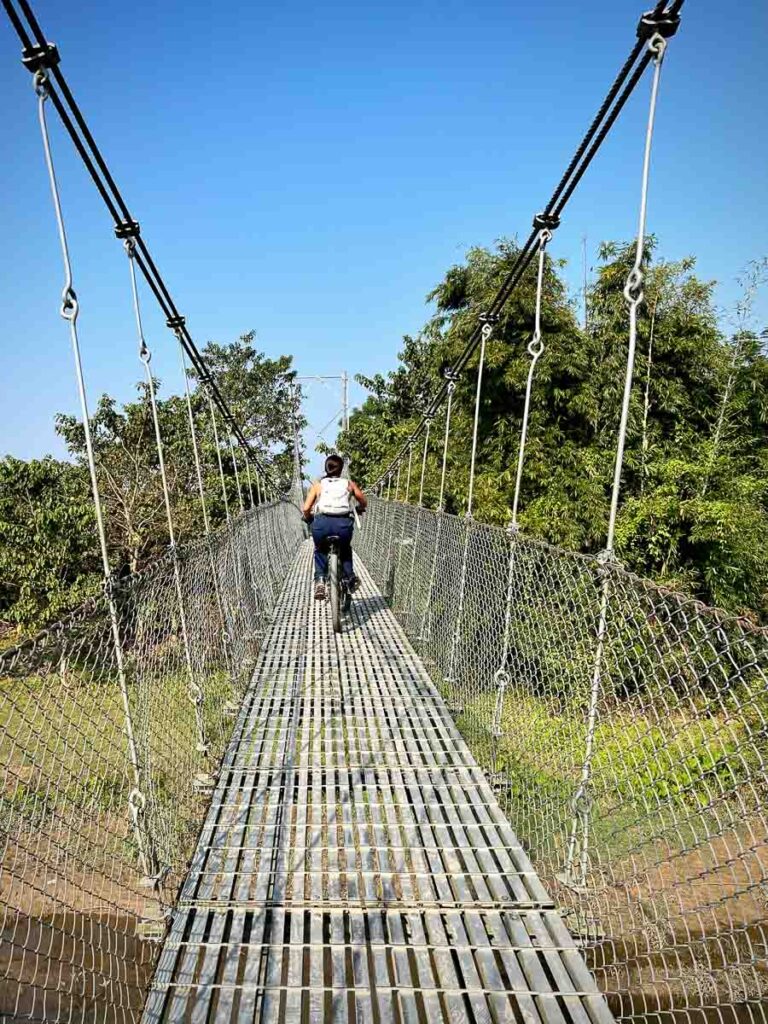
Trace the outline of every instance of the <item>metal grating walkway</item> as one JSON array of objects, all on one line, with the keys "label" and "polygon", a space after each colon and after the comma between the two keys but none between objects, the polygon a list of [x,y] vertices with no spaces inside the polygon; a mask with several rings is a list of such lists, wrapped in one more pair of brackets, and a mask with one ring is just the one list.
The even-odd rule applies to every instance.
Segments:
[{"label": "metal grating walkway", "polygon": [[297,556],[238,721],[148,998],[143,1021],[332,1024],[433,1024],[440,1022],[612,1024],[612,1018],[581,957],[429,677],[367,573],[357,567],[363,580],[345,634],[333,636],[328,606],[311,601],[308,543]]}]

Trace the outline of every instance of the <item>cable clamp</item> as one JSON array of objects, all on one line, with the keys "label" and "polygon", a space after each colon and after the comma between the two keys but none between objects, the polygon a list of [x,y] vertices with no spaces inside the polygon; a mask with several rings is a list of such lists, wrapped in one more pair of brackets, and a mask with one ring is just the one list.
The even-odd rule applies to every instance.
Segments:
[{"label": "cable clamp", "polygon": [[35,45],[24,47],[22,54],[22,63],[32,74],[42,69],[51,69],[60,63],[60,56],[56,45],[48,42],[45,46]]},{"label": "cable clamp", "polygon": [[539,333],[537,332],[527,346],[527,352],[534,360],[538,360],[544,351],[544,344]]},{"label": "cable clamp", "polygon": [[498,688],[503,691],[510,685],[511,679],[509,674],[506,669],[501,668],[495,672],[494,679]]},{"label": "cable clamp", "polygon": [[179,315],[166,318],[166,324],[171,330],[177,331],[184,328],[186,321],[184,316]]},{"label": "cable clamp", "polygon": [[642,14],[637,30],[637,37],[647,43],[656,33],[666,40],[674,36],[680,25],[680,15],[669,12],[656,13],[652,11]]},{"label": "cable clamp", "polygon": [[443,373],[444,378],[449,384],[453,383],[454,385],[460,378],[460,373],[456,371],[451,368],[446,368]]},{"label": "cable clamp", "polygon": [[145,810],[147,802],[145,795],[135,786],[130,792],[128,798],[129,809],[135,825],[139,817]]},{"label": "cable clamp", "polygon": [[127,239],[132,239],[137,238],[140,234],[140,226],[138,222],[126,219],[115,226],[115,234],[117,238],[122,240]]},{"label": "cable clamp", "polygon": [[121,582],[117,570],[113,569],[109,574],[104,577],[101,583],[101,588],[105,598],[109,601],[114,599],[120,587]]},{"label": "cable clamp", "polygon": [[582,783],[577,789],[571,801],[571,806],[574,813],[579,816],[584,816],[589,815],[592,809],[594,802],[593,798],[589,792],[587,783]]},{"label": "cable clamp", "polygon": [[498,321],[498,315],[493,313],[482,313],[479,318],[479,322],[481,326],[481,334],[483,342],[487,342],[491,337],[495,325]]},{"label": "cable clamp", "polygon": [[62,301],[60,311],[60,315],[66,320],[72,323],[77,321],[79,310],[79,305],[75,290],[70,286],[66,286],[62,294]]},{"label": "cable clamp", "polygon": [[598,575],[604,577],[610,574],[615,570],[622,568],[622,563],[616,556],[613,549],[604,548],[596,556],[596,561],[598,569]]},{"label": "cable clamp", "polygon": [[551,232],[557,229],[560,225],[560,217],[553,213],[547,213],[546,212],[536,214],[533,219],[533,226],[535,230],[540,231],[546,230]]},{"label": "cable clamp", "polygon": [[631,270],[627,278],[623,292],[625,300],[630,304],[638,305],[642,302],[644,297],[643,286],[644,276],[640,266],[634,266]]}]

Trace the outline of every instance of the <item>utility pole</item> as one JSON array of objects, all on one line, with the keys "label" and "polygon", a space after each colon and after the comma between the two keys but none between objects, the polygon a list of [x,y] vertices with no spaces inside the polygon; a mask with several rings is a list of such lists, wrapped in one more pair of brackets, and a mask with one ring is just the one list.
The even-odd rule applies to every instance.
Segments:
[{"label": "utility pole", "polygon": [[[349,374],[344,370],[338,375],[300,375],[294,378],[297,381],[315,381],[325,383],[332,381],[341,381],[342,400],[341,415],[341,428],[345,433],[349,427],[349,398],[348,394],[349,386]],[[333,421],[332,419],[318,434],[319,438],[324,440],[323,433]],[[348,467],[349,463],[348,456],[345,455],[345,466]]]},{"label": "utility pole", "polygon": [[348,383],[349,379],[346,371],[342,371],[341,377],[342,387],[342,430],[346,433],[349,428],[348,401]]},{"label": "utility pole", "polygon": [[344,431],[348,430],[349,424],[349,403],[348,398],[349,376],[345,370],[339,375],[300,375],[295,378],[296,381],[315,381],[320,382],[337,381],[341,382],[342,399],[341,418],[341,426]]}]

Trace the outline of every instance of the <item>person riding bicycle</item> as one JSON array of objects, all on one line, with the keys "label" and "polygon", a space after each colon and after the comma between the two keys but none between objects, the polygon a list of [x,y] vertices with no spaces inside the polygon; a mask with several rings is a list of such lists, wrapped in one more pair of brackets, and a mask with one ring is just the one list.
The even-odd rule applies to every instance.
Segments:
[{"label": "person riding bicycle", "polygon": [[339,542],[342,579],[350,592],[354,591],[358,581],[354,574],[351,543],[354,527],[352,501],[356,499],[359,512],[364,512],[367,506],[365,495],[355,482],[343,476],[344,462],[341,456],[332,453],[325,460],[325,476],[312,484],[305,500],[303,511],[305,521],[311,522],[311,531],[315,547],[314,566],[315,600],[324,600],[326,595],[326,582],[328,570],[327,539],[332,536],[338,536]]}]

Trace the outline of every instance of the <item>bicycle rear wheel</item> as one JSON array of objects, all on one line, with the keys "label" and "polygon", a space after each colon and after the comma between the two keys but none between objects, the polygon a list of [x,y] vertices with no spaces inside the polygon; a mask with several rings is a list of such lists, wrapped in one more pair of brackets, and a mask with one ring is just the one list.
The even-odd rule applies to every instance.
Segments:
[{"label": "bicycle rear wheel", "polygon": [[331,614],[334,633],[340,633],[342,629],[341,616],[341,592],[339,566],[339,555],[337,550],[334,548],[330,551],[328,561]]}]

